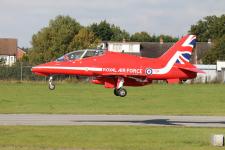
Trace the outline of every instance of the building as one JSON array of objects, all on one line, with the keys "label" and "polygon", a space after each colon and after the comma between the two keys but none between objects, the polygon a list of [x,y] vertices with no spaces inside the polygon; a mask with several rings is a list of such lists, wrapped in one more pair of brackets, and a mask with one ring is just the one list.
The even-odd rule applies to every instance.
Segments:
[{"label": "building", "polygon": [[0,38],[0,63],[3,64],[8,65],[10,66],[16,62],[17,48],[17,39],[5,38]]},{"label": "building", "polygon": [[201,73],[198,73],[197,76],[194,81],[198,83],[207,83],[220,81],[218,80],[218,76],[217,65],[209,65],[199,64],[194,66],[196,66],[196,67],[205,72],[205,74]]},{"label": "building", "polygon": [[109,51],[120,52],[138,54],[140,53],[140,49],[141,43],[137,42],[121,42],[123,43],[119,42],[108,42],[108,49]]},{"label": "building", "polygon": [[[108,49],[108,51],[121,52],[128,53],[136,55],[139,55],[144,57],[155,58],[159,57],[169,49],[174,43],[170,42],[165,43],[161,40],[160,42],[103,42],[102,45],[103,48]],[[193,64],[197,64],[202,63],[202,58],[204,54],[205,53],[211,48],[212,44],[211,42],[197,42],[196,47],[193,52],[191,61]]]},{"label": "building", "polygon": [[195,78],[195,82],[206,83],[211,82],[220,83],[222,83],[220,82],[225,83],[225,61],[217,61],[216,65],[208,65],[200,64],[196,65],[196,67],[204,71],[206,73],[204,74],[198,74],[196,80]]},{"label": "building", "polygon": [[18,47],[17,49],[16,58],[17,60],[21,60],[22,59],[25,54],[26,56],[26,51],[25,51],[21,48]]}]

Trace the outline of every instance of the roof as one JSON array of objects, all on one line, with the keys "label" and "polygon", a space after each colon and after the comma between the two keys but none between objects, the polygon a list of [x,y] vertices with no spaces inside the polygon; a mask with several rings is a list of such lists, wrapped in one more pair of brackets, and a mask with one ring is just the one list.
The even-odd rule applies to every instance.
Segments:
[{"label": "roof", "polygon": [[195,65],[196,67],[203,70],[203,69],[206,70],[216,70],[217,69],[217,65],[209,65],[201,64],[197,64],[199,65]]},{"label": "roof", "polygon": [[0,38],[0,55],[6,55],[15,56],[17,52],[17,39],[7,38]]},{"label": "roof", "polygon": [[158,42],[142,42],[141,45],[141,55],[145,57],[156,58],[160,56],[168,50],[174,43],[165,43],[161,44]]},{"label": "roof", "polygon": [[141,42],[118,42],[117,42],[110,41],[106,43],[110,44],[141,44]]},{"label": "roof", "polygon": [[23,49],[19,47],[17,47],[17,53],[18,51],[25,54],[28,53]]},{"label": "roof", "polygon": [[[157,42],[142,42],[141,45],[141,55],[146,57],[155,58],[159,57],[169,49],[174,43],[171,42],[167,43],[163,43],[161,44]],[[205,53],[211,48],[212,44],[210,44],[206,42],[197,42],[196,46],[197,47],[193,50],[197,52],[198,60],[202,58]],[[194,55],[194,52],[193,53]]]},{"label": "roof", "polygon": [[195,51],[196,49],[197,52],[198,60],[202,58],[207,51],[212,47],[212,43],[202,42],[198,42],[196,45]]}]

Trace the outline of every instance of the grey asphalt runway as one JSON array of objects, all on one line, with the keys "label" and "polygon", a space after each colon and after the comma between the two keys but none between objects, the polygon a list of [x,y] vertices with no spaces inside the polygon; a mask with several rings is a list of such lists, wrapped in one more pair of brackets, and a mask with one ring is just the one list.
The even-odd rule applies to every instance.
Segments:
[{"label": "grey asphalt runway", "polygon": [[23,125],[46,126],[50,126],[73,125],[78,125],[76,126],[85,125],[102,125],[107,126],[105,125],[112,126],[116,125],[135,126],[176,126],[199,127],[225,127],[225,116],[174,116],[152,115],[67,115],[45,114],[0,114],[0,125]]}]

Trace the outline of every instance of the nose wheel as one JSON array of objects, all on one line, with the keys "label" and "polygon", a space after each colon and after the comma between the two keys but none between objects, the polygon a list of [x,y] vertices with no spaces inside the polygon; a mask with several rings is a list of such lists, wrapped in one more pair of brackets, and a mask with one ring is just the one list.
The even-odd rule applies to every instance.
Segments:
[{"label": "nose wheel", "polygon": [[49,81],[49,86],[48,86],[50,90],[54,90],[55,88],[55,84],[53,82],[53,78],[54,77],[50,76]]}]

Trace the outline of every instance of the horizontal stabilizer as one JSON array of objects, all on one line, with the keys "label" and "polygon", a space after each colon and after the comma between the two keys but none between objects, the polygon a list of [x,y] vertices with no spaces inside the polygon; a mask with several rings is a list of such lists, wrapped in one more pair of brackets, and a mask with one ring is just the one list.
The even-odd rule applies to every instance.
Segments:
[{"label": "horizontal stabilizer", "polygon": [[182,67],[178,67],[182,70],[184,70],[197,73],[205,73],[205,72],[197,68],[190,68]]}]

